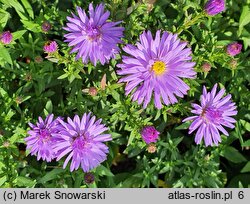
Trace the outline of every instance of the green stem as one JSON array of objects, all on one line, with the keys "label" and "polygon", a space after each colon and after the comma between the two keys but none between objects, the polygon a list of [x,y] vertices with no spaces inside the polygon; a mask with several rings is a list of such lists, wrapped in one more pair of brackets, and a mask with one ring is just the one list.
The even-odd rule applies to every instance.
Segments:
[{"label": "green stem", "polygon": [[181,26],[177,31],[178,35],[179,34],[183,31],[187,29],[198,22],[201,18],[205,17],[207,15],[203,12],[200,13],[194,17],[195,18],[189,20],[184,23],[185,24]]}]

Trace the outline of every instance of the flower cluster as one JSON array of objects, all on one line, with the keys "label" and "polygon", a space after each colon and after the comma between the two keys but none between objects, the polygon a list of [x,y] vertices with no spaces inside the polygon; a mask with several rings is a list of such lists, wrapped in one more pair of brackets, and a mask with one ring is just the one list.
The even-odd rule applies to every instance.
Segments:
[{"label": "flower cluster", "polygon": [[62,168],[66,168],[67,164],[71,159],[70,171],[77,170],[80,166],[85,173],[96,167],[102,162],[106,160],[106,155],[108,152],[108,147],[103,142],[112,140],[111,135],[109,134],[101,134],[105,131],[109,129],[102,124],[100,119],[96,121],[96,117],[85,113],[81,118],[76,114],[73,119],[68,118],[66,123],[60,116],[53,121],[53,115],[49,115],[44,121],[40,116],[36,125],[30,123],[31,130],[28,132],[29,136],[25,140],[27,144],[27,147],[30,151],[31,155],[37,155],[37,159],[42,159],[48,162],[56,158],[57,161],[66,155],[66,159]]},{"label": "flower cluster", "polygon": [[[168,105],[173,104],[178,102],[178,97],[184,98],[190,88],[182,79],[193,79],[197,76],[194,67],[196,63],[192,61],[192,51],[187,42],[181,41],[177,34],[173,34],[169,32],[157,30],[154,36],[150,31],[145,31],[139,36],[139,40],[135,45],[129,44],[125,45],[122,50],[127,54],[122,56],[122,62],[116,66],[118,67],[117,74],[122,77],[118,81],[126,83],[125,91],[126,95],[131,94],[131,98],[139,104],[143,104],[143,108],[147,108],[152,99],[157,110],[162,108],[163,104]],[[53,119],[53,115],[49,115],[44,121],[40,116],[36,125],[30,123],[31,130],[28,132],[29,136],[25,140],[30,151],[31,155],[36,155],[38,160],[42,159],[48,162],[54,159],[59,160],[65,157],[63,168],[65,168],[71,159],[70,171],[77,170],[80,166],[84,172],[88,172],[107,159],[108,148],[104,143],[112,139],[110,134],[103,134],[108,128],[101,124],[101,119],[96,121],[96,117],[85,113],[81,118],[76,114],[73,119],[67,117],[67,123],[60,117]],[[71,53],[76,52],[76,61],[80,58],[84,64],[91,62],[96,65],[98,61],[103,65],[120,52],[118,45],[123,42],[122,40],[124,28],[116,26],[122,22],[113,22],[109,20],[110,12],[104,10],[104,4],[99,4],[95,8],[91,2],[89,5],[88,15],[83,8],[77,7],[77,15],[72,13],[72,17],[67,17],[68,22],[64,28],[68,33],[64,35],[69,46],[72,47]],[[216,95],[217,83],[209,93],[204,86],[200,105],[196,104],[192,104],[194,116],[186,118],[183,122],[189,121],[193,121],[189,129],[189,135],[196,130],[195,143],[200,144],[203,137],[206,146],[218,145],[221,140],[219,131],[228,136],[228,132],[223,127],[234,128],[235,119],[231,117],[237,114],[235,103],[232,103],[230,94],[224,97],[225,90],[223,89]],[[147,126],[142,129],[141,134],[142,138],[148,146],[148,151],[152,153],[157,150],[155,144],[159,137],[159,133],[154,126]],[[225,10],[225,0],[209,0],[205,5],[204,10],[207,15],[213,16]],[[231,43],[227,48],[227,53],[232,56],[239,54],[243,46],[238,43]],[[49,54],[58,53],[58,44],[54,41],[44,44],[44,51]],[[0,35],[1,42],[5,44],[11,43],[12,35],[7,31]],[[52,28],[48,22],[44,22],[42,26],[42,31],[47,32]],[[202,68],[205,73],[209,72],[211,68],[210,63],[204,63]],[[97,92],[93,89],[88,91],[94,96]],[[94,180],[89,177],[88,180]]]}]

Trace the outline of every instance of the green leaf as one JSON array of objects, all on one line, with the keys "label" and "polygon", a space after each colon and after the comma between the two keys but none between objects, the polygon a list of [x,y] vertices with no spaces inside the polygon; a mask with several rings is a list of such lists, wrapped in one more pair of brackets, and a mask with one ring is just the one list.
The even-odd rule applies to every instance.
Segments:
[{"label": "green leaf", "polygon": [[59,174],[60,174],[66,170],[60,169],[53,169],[52,171],[48,172],[40,179],[39,179],[37,183],[44,183],[57,178]]},{"label": "green leaf", "polygon": [[101,165],[97,167],[96,170],[96,174],[100,175],[101,176],[115,176],[113,174],[109,169],[102,165]]},{"label": "green leaf", "polygon": [[135,147],[131,148],[131,150],[128,155],[128,158],[131,158],[136,156],[141,153],[144,149],[140,147]]},{"label": "green leaf", "polygon": [[250,24],[250,8],[247,4],[246,6],[243,6],[243,7],[240,18],[239,22],[239,26],[242,27],[248,24],[249,22]]},{"label": "green leaf", "polygon": [[21,19],[22,24],[23,22],[24,27],[33,32],[37,33],[41,32],[41,26],[38,24],[31,21],[25,19]]},{"label": "green leaf", "polygon": [[53,109],[53,105],[51,100],[49,100],[46,104],[45,106],[46,110],[50,113],[52,113]]},{"label": "green leaf", "polygon": [[7,180],[7,176],[4,176],[0,178],[0,186],[4,186],[3,185]]},{"label": "green leaf", "polygon": [[158,109],[155,117],[154,120],[155,122],[161,115],[161,111],[162,110]]},{"label": "green leaf", "polygon": [[188,129],[189,125],[190,127],[191,122],[189,121],[184,123],[183,123],[174,129],[179,130],[183,130]]},{"label": "green leaf", "polygon": [[17,31],[11,34],[13,35],[13,40],[16,40],[21,38],[26,31],[27,30],[19,30],[21,31]]},{"label": "green leaf", "polygon": [[33,180],[27,177],[19,176],[17,178],[17,184],[16,182],[17,186],[22,187],[34,187],[35,183],[36,185],[36,180]]},{"label": "green leaf", "polygon": [[9,109],[9,110],[5,116],[4,120],[6,121],[4,122],[10,121],[10,119],[13,118],[11,117],[15,115],[15,111],[14,111],[11,109]]},{"label": "green leaf", "polygon": [[133,130],[130,134],[128,141],[128,144],[126,145],[130,145],[133,141],[135,138],[137,131]]},{"label": "green leaf", "polygon": [[63,79],[68,77],[70,75],[68,73],[64,73],[64,74],[58,77],[57,79]]},{"label": "green leaf", "polygon": [[233,147],[229,146],[225,148],[224,151],[221,152],[221,156],[225,157],[225,158],[234,163],[239,163],[247,161],[243,155],[236,149]]},{"label": "green leaf", "polygon": [[[9,99],[8,93],[2,88],[0,86],[0,95],[2,98]],[[1,51],[1,47],[0,49]]]},{"label": "green leaf", "polygon": [[250,175],[249,173],[245,173],[243,174],[236,174],[235,177],[233,177],[230,181],[230,182],[227,187],[232,188],[234,188],[238,186],[240,182],[244,187],[248,187],[248,186],[250,182]]},{"label": "green leaf", "polygon": [[120,101],[120,96],[118,92],[114,90],[112,90],[111,93],[112,97],[117,101]]},{"label": "green leaf", "polygon": [[27,135],[27,131],[22,128],[18,127],[16,127],[16,129],[14,131],[14,135],[9,138],[10,143],[13,144],[19,140]]},{"label": "green leaf", "polygon": [[23,102],[24,102],[31,98],[31,96],[25,96],[22,101]]},{"label": "green leaf", "polygon": [[13,63],[10,55],[7,48],[6,48],[2,46],[0,48],[0,58],[4,61],[12,65],[13,65]]},{"label": "green leaf", "polygon": [[243,143],[242,146],[246,147],[250,146],[250,139],[249,139]]},{"label": "green leaf", "polygon": [[250,46],[250,41],[249,37],[242,37],[243,43],[244,43],[244,47],[248,48],[246,47]]},{"label": "green leaf", "polygon": [[1,0],[3,3],[9,6],[11,6],[15,8],[15,10],[16,10],[20,11],[24,13],[25,11],[21,4],[16,0]]},{"label": "green leaf", "polygon": [[250,161],[248,162],[247,163],[243,168],[242,167],[241,173],[250,172]]},{"label": "green leaf", "polygon": [[27,20],[27,18],[25,14],[25,11],[22,5],[16,0],[1,0],[4,4],[9,6],[14,7],[14,8],[19,16],[20,16],[21,19]]},{"label": "green leaf", "polygon": [[75,79],[74,73],[73,75],[71,72],[68,79],[71,84]]},{"label": "green leaf", "polygon": [[239,22],[239,26],[238,35],[240,36],[242,32],[244,26],[248,24],[249,22],[250,24],[250,8],[247,4],[246,6],[244,6],[242,11],[241,14]]},{"label": "green leaf", "polygon": [[108,86],[110,89],[111,90],[119,88],[123,86],[123,84],[121,82],[120,84],[116,83]]},{"label": "green leaf", "polygon": [[34,15],[33,10],[30,4],[27,0],[21,0],[21,1],[29,15],[32,19],[34,19]]},{"label": "green leaf", "polygon": [[241,119],[240,121],[243,127],[249,132],[250,132],[250,123],[246,121]]},{"label": "green leaf", "polygon": [[10,17],[10,14],[6,11],[2,9],[0,9],[0,26],[3,28],[6,26],[7,22]]},{"label": "green leaf", "polygon": [[183,140],[184,137],[181,137],[174,139],[173,142],[176,147],[177,147],[179,143]]}]

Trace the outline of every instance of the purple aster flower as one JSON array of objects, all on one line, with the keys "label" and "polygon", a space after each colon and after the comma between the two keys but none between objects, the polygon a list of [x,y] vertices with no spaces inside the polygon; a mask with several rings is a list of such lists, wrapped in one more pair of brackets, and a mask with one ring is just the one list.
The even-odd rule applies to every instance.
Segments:
[{"label": "purple aster flower", "polygon": [[59,118],[53,120],[53,114],[47,116],[45,120],[43,120],[40,116],[36,125],[29,123],[29,125],[32,129],[28,131],[29,136],[24,139],[26,142],[27,146],[26,148],[30,150],[31,155],[37,155],[37,160],[40,160],[42,157],[42,160],[46,160],[48,162],[55,158],[55,152],[53,147],[55,142],[55,140],[52,136],[53,133],[57,133],[60,126],[59,122]]},{"label": "purple aster flower", "polygon": [[43,49],[45,50],[43,51],[49,54],[56,52],[58,48],[58,46],[56,42],[57,41],[50,41],[45,44]]},{"label": "purple aster flower", "polygon": [[164,31],[161,38],[161,31],[157,31],[155,39],[153,39],[151,32],[149,31],[140,35],[140,41],[135,46],[131,45],[127,45],[122,49],[131,56],[123,56],[122,63],[117,65],[121,70],[116,71],[120,75],[126,75],[118,81],[120,82],[126,82],[126,86],[125,90],[127,95],[132,92],[132,100],[137,101],[140,105],[144,100],[143,107],[146,108],[154,92],[154,102],[157,109],[162,108],[162,102],[167,105],[178,102],[175,96],[183,97],[189,89],[189,86],[182,81],[181,78],[194,78],[196,74],[193,68],[195,64],[194,62],[190,62],[192,53],[190,48],[184,48],[188,44],[185,42],[181,42],[178,36]]},{"label": "purple aster flower", "polygon": [[142,139],[148,144],[155,142],[156,142],[159,136],[160,132],[159,132],[154,128],[156,127],[151,126],[147,126],[143,128],[141,132]]},{"label": "purple aster flower", "polygon": [[240,43],[234,42],[232,43],[227,46],[227,51],[228,55],[233,56],[234,56],[240,53],[242,48],[242,45]]},{"label": "purple aster flower", "polygon": [[106,20],[109,18],[110,12],[108,11],[104,12],[104,5],[100,4],[94,9],[92,3],[89,4],[89,16],[86,15],[85,11],[78,7],[77,6],[77,10],[79,17],[73,14],[73,18],[67,17],[68,21],[67,25],[64,29],[70,32],[63,36],[66,38],[65,42],[69,42],[69,46],[74,46],[70,53],[77,52],[76,59],[82,58],[82,62],[87,63],[89,59],[95,66],[98,60],[103,64],[109,61],[110,58],[115,58],[115,54],[117,54],[120,50],[117,45],[118,43],[122,43],[121,38],[123,35],[124,27],[115,27],[122,22],[111,22]]},{"label": "purple aster flower", "polygon": [[4,44],[10,44],[13,38],[12,33],[11,35],[10,31],[6,31],[1,34],[0,35],[0,41]]},{"label": "purple aster flower", "polygon": [[205,11],[208,15],[213,16],[225,10],[225,0],[208,0],[208,1],[205,5]]},{"label": "purple aster flower", "polygon": [[64,129],[61,130],[59,134],[53,134],[59,142],[55,146],[55,150],[58,151],[57,156],[57,161],[66,155],[68,155],[64,163],[63,168],[65,168],[71,158],[72,160],[70,167],[70,171],[77,170],[80,165],[85,173],[92,169],[98,166],[102,162],[106,159],[108,151],[108,147],[102,142],[113,140],[112,139],[110,134],[101,134],[108,129],[101,123],[101,119],[97,120],[95,116],[91,117],[90,112],[88,115],[85,113],[81,120],[77,114],[72,121],[69,117],[67,120],[68,123],[60,121]]},{"label": "purple aster flower", "polygon": [[196,134],[195,139],[196,144],[200,144],[203,137],[204,137],[205,145],[208,146],[213,144],[217,145],[221,140],[219,131],[221,131],[224,135],[228,136],[228,132],[224,128],[223,126],[230,128],[234,128],[233,124],[237,121],[231,117],[237,114],[236,105],[230,100],[232,95],[228,94],[227,96],[223,97],[224,92],[225,94],[225,89],[221,89],[216,95],[217,84],[215,84],[211,92],[207,92],[206,88],[203,86],[203,93],[200,100],[202,105],[195,104],[191,104],[194,109],[190,111],[198,116],[192,116],[187,118],[183,120],[183,122],[193,120],[192,124],[189,128],[189,135],[198,128],[198,130]]}]

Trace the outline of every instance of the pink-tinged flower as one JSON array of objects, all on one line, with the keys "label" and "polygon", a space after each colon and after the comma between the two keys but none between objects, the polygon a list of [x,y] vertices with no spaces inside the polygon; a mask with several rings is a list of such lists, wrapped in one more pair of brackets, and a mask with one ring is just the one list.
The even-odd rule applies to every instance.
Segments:
[{"label": "pink-tinged flower", "polygon": [[143,103],[143,107],[146,108],[152,97],[154,97],[154,103],[156,108],[161,109],[162,107],[162,102],[167,105],[176,103],[177,99],[175,96],[183,97],[189,89],[189,86],[182,81],[181,78],[195,78],[196,74],[193,67],[194,67],[195,63],[191,61],[192,57],[191,56],[192,53],[191,48],[185,48],[187,44],[186,42],[181,42],[178,36],[164,31],[161,38],[161,31],[158,30],[154,40],[150,31],[144,32],[140,36],[140,42],[137,42],[136,46],[130,45],[126,45],[123,49],[130,56],[123,56],[122,61],[123,63],[116,66],[122,69],[117,71],[118,75],[126,75],[120,79],[119,82],[125,82],[126,86],[125,90],[127,95],[132,92],[132,101],[138,101],[139,104]]},{"label": "pink-tinged flower", "polygon": [[0,41],[4,44],[10,44],[13,38],[12,33],[11,35],[10,31],[6,31],[1,34],[0,35]]},{"label": "pink-tinged flower", "polygon": [[203,62],[202,68],[203,72],[208,73],[211,69],[211,64],[210,64],[206,62],[204,64]]},{"label": "pink-tinged flower", "polygon": [[45,21],[46,22],[43,22],[41,27],[43,32],[48,32],[51,28],[51,24],[49,22]]},{"label": "pink-tinged flower", "polygon": [[224,135],[228,136],[228,132],[224,128],[223,126],[230,128],[236,127],[232,124],[237,121],[231,117],[237,114],[236,105],[230,100],[232,95],[228,94],[227,96],[223,97],[224,93],[225,93],[225,89],[221,89],[216,95],[217,84],[215,84],[211,92],[207,92],[206,88],[203,86],[203,93],[200,100],[202,105],[195,104],[191,104],[194,109],[190,111],[198,116],[192,116],[187,118],[183,120],[183,122],[193,120],[192,124],[189,128],[189,134],[198,129],[196,134],[195,139],[196,144],[200,144],[203,137],[204,137],[205,145],[208,146],[212,146],[213,144],[218,145],[219,142],[221,142],[221,139],[219,131],[221,131]]},{"label": "pink-tinged flower", "polygon": [[57,41],[51,41],[49,42],[48,42],[45,44],[43,49],[45,50],[43,51],[49,54],[56,52],[58,48],[58,46],[56,42]]},{"label": "pink-tinged flower", "polygon": [[232,43],[227,46],[227,51],[228,55],[233,56],[234,56],[240,53],[242,48],[242,44],[235,42]]},{"label": "pink-tinged flower", "polygon": [[115,26],[121,23],[121,21],[115,22],[107,21],[110,15],[109,11],[104,12],[104,4],[99,4],[95,9],[90,2],[89,7],[88,15],[79,7],[77,7],[77,10],[79,17],[73,14],[73,18],[67,17],[68,21],[67,25],[64,29],[70,33],[63,36],[66,38],[65,42],[69,42],[69,46],[73,46],[71,53],[77,52],[76,59],[82,58],[82,62],[85,64],[90,60],[95,66],[98,60],[103,64],[110,60],[110,58],[115,58],[115,54],[119,53],[120,50],[117,44],[122,42],[121,38],[123,35],[124,28]]},{"label": "pink-tinged flower", "polygon": [[43,120],[40,116],[36,125],[29,123],[29,125],[32,129],[28,131],[29,136],[24,139],[26,142],[27,146],[26,148],[30,150],[31,155],[35,155],[37,156],[37,160],[40,160],[42,157],[42,160],[46,160],[48,162],[55,158],[55,152],[53,147],[55,143],[55,139],[52,136],[53,133],[57,133],[59,130],[60,125],[58,121],[60,119],[53,120],[53,114],[47,116],[45,120]]},{"label": "pink-tinged flower", "polygon": [[87,172],[96,167],[102,162],[106,160],[108,151],[108,147],[102,142],[113,140],[112,139],[110,134],[101,134],[105,131],[109,129],[102,124],[101,123],[101,119],[97,120],[95,116],[91,117],[90,112],[87,116],[86,112],[81,119],[76,115],[72,121],[69,117],[67,120],[68,123],[60,120],[60,124],[65,128],[58,133],[53,135],[58,141],[55,145],[55,151],[57,151],[57,161],[63,157],[67,155],[67,157],[64,163],[63,168],[65,168],[70,160],[72,159],[70,167],[70,171],[77,170],[80,165],[84,172]]},{"label": "pink-tinged flower", "polygon": [[226,9],[225,4],[225,0],[208,0],[208,1],[205,5],[205,11],[208,15],[213,16],[219,13],[224,11]]},{"label": "pink-tinged flower", "polygon": [[142,139],[148,144],[156,142],[159,136],[160,132],[157,131],[154,126],[147,126],[143,128],[141,132]]}]

